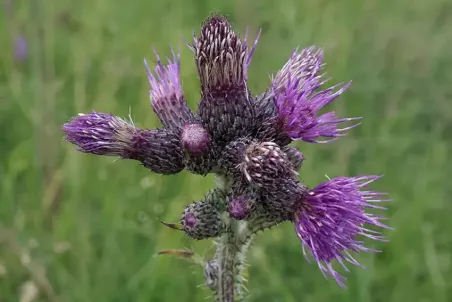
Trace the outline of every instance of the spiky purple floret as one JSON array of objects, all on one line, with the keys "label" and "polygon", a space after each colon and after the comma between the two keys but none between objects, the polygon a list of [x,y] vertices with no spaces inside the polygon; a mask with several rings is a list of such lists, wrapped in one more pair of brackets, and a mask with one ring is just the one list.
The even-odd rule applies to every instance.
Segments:
[{"label": "spiky purple floret", "polygon": [[164,127],[181,127],[187,122],[194,120],[194,114],[188,106],[184,98],[181,85],[180,76],[180,54],[176,54],[172,50],[173,60],[168,59],[168,63],[165,67],[162,63],[156,51],[157,64],[153,72],[151,72],[145,59],[144,63],[147,71],[149,83],[151,87],[150,93],[151,105],[154,111],[159,118]]},{"label": "spiky purple floret", "polygon": [[383,235],[379,232],[367,228],[366,224],[382,228],[389,228],[380,221],[385,218],[365,212],[368,208],[379,209],[386,209],[374,204],[386,201],[381,199],[384,193],[363,190],[367,185],[381,177],[377,176],[359,176],[355,177],[338,177],[323,183],[305,194],[303,202],[296,212],[294,219],[296,233],[303,244],[303,252],[307,260],[306,247],[316,261],[323,275],[330,274],[342,288],[346,279],[333,269],[332,262],[335,258],[347,271],[344,261],[357,266],[362,266],[351,256],[350,251],[357,252],[377,252],[365,247],[363,240],[356,237],[360,235],[374,240],[385,241]]},{"label": "spiky purple floret", "polygon": [[77,150],[86,153],[111,156],[122,156],[126,150],[130,148],[132,139],[136,129],[132,124],[112,114],[100,113],[94,111],[88,114],[80,114],[64,125],[62,128],[66,135],[65,140],[77,146]]},{"label": "spiky purple floret", "polygon": [[[300,79],[293,79],[289,77],[284,90],[280,92],[275,91],[275,102],[278,112],[278,117],[285,133],[293,140],[301,140],[311,143],[323,143],[331,141],[339,137],[346,135],[346,131],[360,124],[356,124],[342,128],[338,128],[338,124],[359,119],[360,118],[338,118],[334,112],[328,112],[319,116],[318,113],[321,109],[332,102],[342,94],[351,84],[351,82],[344,85],[337,85],[322,91],[316,91],[327,81],[323,81],[318,77],[312,77],[303,81]],[[321,137],[328,138],[321,141]]]},{"label": "spiky purple floret", "polygon": [[290,58],[282,68],[278,72],[272,81],[273,87],[276,93],[284,91],[289,80],[290,79],[295,79],[303,81],[310,78],[316,78],[320,77],[319,72],[323,66],[323,50],[312,45],[311,47],[305,48],[300,51],[298,49],[294,49]]}]

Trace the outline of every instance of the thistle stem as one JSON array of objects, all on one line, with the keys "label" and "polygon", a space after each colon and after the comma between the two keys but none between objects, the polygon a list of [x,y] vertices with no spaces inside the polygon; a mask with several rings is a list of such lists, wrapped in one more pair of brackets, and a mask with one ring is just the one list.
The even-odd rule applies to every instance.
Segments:
[{"label": "thistle stem", "polygon": [[[224,302],[235,302],[237,297],[241,301],[241,277],[240,275],[243,257],[242,253],[245,241],[241,240],[240,233],[243,229],[241,226],[241,222],[231,219],[228,212],[224,210],[222,218],[226,230],[216,243],[216,250],[215,259],[218,267],[216,287],[215,288],[217,301]],[[230,191],[231,185],[231,180],[223,176],[217,174],[217,188],[221,189],[226,194]]]},{"label": "thistle stem", "polygon": [[216,291],[216,295],[219,302],[235,302],[235,294],[234,290],[235,284],[235,277],[236,255],[238,251],[234,243],[234,234],[231,232],[226,232],[219,240],[217,246],[216,257],[218,265],[218,279]]}]

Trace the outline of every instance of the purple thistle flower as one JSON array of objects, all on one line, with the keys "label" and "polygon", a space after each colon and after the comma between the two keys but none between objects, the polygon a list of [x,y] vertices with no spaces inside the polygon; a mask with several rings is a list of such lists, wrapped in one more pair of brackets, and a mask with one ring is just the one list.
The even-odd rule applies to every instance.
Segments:
[{"label": "purple thistle flower", "polygon": [[100,113],[94,112],[87,114],[80,114],[74,118],[68,123],[64,124],[62,128],[66,135],[65,140],[78,146],[76,150],[86,153],[90,153],[99,155],[116,156],[122,156],[126,150],[131,148],[132,141],[133,137],[137,130],[132,124],[122,119],[111,114]]},{"label": "purple thistle flower", "polygon": [[182,127],[185,123],[195,121],[194,114],[188,106],[184,98],[181,85],[180,76],[180,54],[176,55],[172,50],[173,60],[168,59],[168,65],[164,66],[161,61],[156,51],[157,65],[152,73],[145,59],[144,62],[147,72],[148,78],[151,88],[150,92],[151,106],[164,127]]},{"label": "purple thistle flower", "polygon": [[[320,82],[320,77],[312,77],[304,81],[297,79],[293,80],[289,77],[284,91],[280,93],[276,93],[275,103],[278,110],[278,117],[285,133],[293,140],[301,140],[311,143],[324,143],[332,141],[339,137],[344,136],[346,131],[359,125],[358,123],[348,127],[339,128],[338,124],[355,120],[361,118],[338,118],[334,112],[330,112],[317,116],[319,111],[324,107],[332,102],[344,92],[351,84],[350,82],[335,90],[339,85],[334,86],[322,91],[315,91],[326,82]],[[327,140],[319,140],[320,137],[331,138]]]},{"label": "purple thistle flower", "polygon": [[118,156],[125,159],[132,159],[140,161],[144,166],[157,173],[166,174],[172,174],[180,172],[184,167],[184,162],[183,151],[180,145],[179,133],[168,129],[154,130],[145,130],[137,128],[132,124],[114,115],[103,113],[94,112],[87,114],[80,114],[67,123],[62,126],[63,130],[66,134],[65,140],[77,146],[77,151],[99,155],[114,156]]},{"label": "purple thistle flower", "polygon": [[307,260],[305,248],[309,250],[324,275],[328,274],[332,276],[340,286],[344,287],[345,278],[332,268],[332,262],[335,258],[348,272],[345,262],[358,266],[362,266],[351,256],[350,251],[357,252],[363,251],[368,252],[377,251],[365,247],[364,242],[356,238],[359,235],[375,240],[384,241],[383,235],[379,232],[366,228],[364,224],[390,229],[380,221],[384,218],[366,212],[367,208],[380,209],[386,209],[373,204],[385,201],[380,199],[385,193],[362,190],[369,184],[379,178],[379,176],[359,176],[355,177],[338,177],[321,184],[304,195],[304,200],[296,212],[294,219],[296,233],[303,244],[303,252]]}]

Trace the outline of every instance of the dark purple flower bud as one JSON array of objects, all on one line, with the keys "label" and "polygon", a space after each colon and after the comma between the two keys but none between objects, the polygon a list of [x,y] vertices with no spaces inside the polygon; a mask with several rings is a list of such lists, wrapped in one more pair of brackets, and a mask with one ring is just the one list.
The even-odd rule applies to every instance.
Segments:
[{"label": "dark purple flower bud", "polygon": [[304,157],[303,153],[302,153],[299,151],[294,147],[286,146],[282,148],[282,149],[290,163],[291,163],[294,170],[297,171],[298,171],[301,167],[305,158]]},{"label": "dark purple flower bud", "polygon": [[261,188],[261,199],[267,211],[280,217],[287,221],[293,221],[295,211],[299,202],[300,196],[304,195],[307,191],[306,187],[299,183],[297,179],[288,177],[281,177],[269,185]]},{"label": "dark purple flower bud", "polygon": [[190,108],[188,106],[184,98],[181,86],[180,75],[180,58],[179,54],[176,56],[173,50],[173,60],[168,59],[168,65],[164,66],[156,52],[155,53],[157,60],[157,65],[154,70],[154,73],[151,72],[147,64],[146,60],[144,61],[148,76],[149,83],[151,87],[150,94],[152,108],[160,120],[164,127],[181,127],[188,122],[192,122],[195,120],[194,115]]},{"label": "dark purple flower bud", "polygon": [[228,204],[228,211],[232,217],[238,220],[247,220],[251,215],[257,206],[256,197],[252,195],[248,195],[234,196],[234,195],[229,197]]},{"label": "dark purple flower bud", "polygon": [[182,143],[187,153],[194,154],[194,155],[203,153],[208,151],[211,141],[210,136],[208,132],[202,125],[198,124],[188,124],[184,126],[183,125],[181,137]]},{"label": "dark purple flower bud", "polygon": [[254,115],[247,85],[247,68],[251,60],[252,54],[257,43],[257,39],[252,48],[248,49],[246,39],[242,41],[232,29],[231,25],[225,17],[218,15],[213,15],[203,23],[199,37],[194,38],[193,50],[195,54],[195,59],[201,84],[201,100],[198,111],[200,117],[207,126],[213,137],[220,145],[247,134],[254,128]]},{"label": "dark purple flower bud", "polygon": [[118,156],[122,158],[138,160],[146,167],[157,173],[166,174],[172,174],[180,172],[184,167],[183,161],[184,159],[179,136],[177,131],[165,130],[144,130],[135,127],[132,123],[110,114],[93,112],[88,114],[81,114],[74,118],[69,122],[63,125],[63,130],[66,134],[65,140],[77,146],[77,150],[86,153],[110,156]]},{"label": "dark purple flower bud", "polygon": [[[360,118],[338,118],[334,112],[330,112],[317,116],[319,111],[325,106],[331,103],[349,87],[351,83],[344,85],[337,90],[335,86],[322,91],[315,91],[324,83],[319,81],[318,76],[305,81],[289,79],[284,91],[280,93],[276,93],[276,104],[278,111],[279,124],[283,131],[293,140],[301,140],[312,143],[325,143],[333,140],[339,137],[346,135],[346,131],[360,124],[355,124],[349,127],[339,128],[338,124],[359,119]],[[320,140],[321,137],[330,138],[326,140]]]},{"label": "dark purple flower bud", "polygon": [[367,228],[366,224],[382,228],[389,228],[381,222],[384,218],[373,214],[367,213],[366,209],[370,208],[377,209],[385,209],[373,203],[382,203],[381,197],[386,194],[361,189],[380,177],[376,176],[358,176],[356,177],[338,177],[321,184],[304,195],[303,200],[295,214],[295,230],[303,245],[303,252],[306,258],[305,248],[307,248],[317,263],[323,275],[330,274],[343,288],[345,279],[332,266],[332,262],[335,258],[346,270],[345,262],[360,266],[357,260],[353,258],[350,252],[369,252],[376,251],[365,247],[362,239],[357,238],[358,235],[383,242],[384,238],[381,233]]},{"label": "dark purple flower bud", "polygon": [[198,201],[187,206],[184,211],[182,215],[181,221],[184,232],[191,237],[198,240],[210,238],[219,236],[223,231],[223,224],[220,218],[219,211],[215,208],[213,204],[203,201]]},{"label": "dark purple flower bud", "polygon": [[210,134],[208,132],[205,127],[198,123],[194,123],[192,124],[187,124],[182,127],[181,134],[181,139],[183,147],[185,151],[185,164],[187,169],[192,173],[204,175],[210,172],[217,164],[215,157],[217,148],[215,142],[211,140]]},{"label": "dark purple flower bud", "polygon": [[241,138],[229,143],[224,149],[221,155],[220,160],[220,166],[228,172],[237,176],[242,176],[242,172],[238,169],[238,165],[243,162],[245,158],[245,154],[246,150],[252,142],[250,139],[245,138]]},{"label": "dark purple flower bud", "polygon": [[21,35],[20,35],[16,37],[14,44],[14,55],[16,60],[19,61],[24,61],[28,56],[28,45],[27,41],[25,37]]},{"label": "dark purple flower bud", "polygon": [[278,145],[272,142],[264,142],[260,143],[252,142],[247,148],[244,154],[242,162],[238,166],[238,168],[249,182],[258,186],[268,188],[273,186],[282,178],[293,178],[299,175],[292,167],[284,153],[279,147]]}]

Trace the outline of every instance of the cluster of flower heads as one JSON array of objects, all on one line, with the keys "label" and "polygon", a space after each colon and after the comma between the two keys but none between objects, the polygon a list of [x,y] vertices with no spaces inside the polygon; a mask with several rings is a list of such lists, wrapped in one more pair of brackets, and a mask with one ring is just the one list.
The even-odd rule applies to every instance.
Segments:
[{"label": "cluster of flower heads", "polygon": [[339,118],[334,112],[318,113],[321,109],[335,100],[349,87],[350,83],[321,90],[326,81],[323,74],[323,51],[314,47],[294,51],[289,60],[273,78],[270,87],[262,94],[255,96],[249,91],[247,84],[247,71],[258,39],[248,48],[246,36],[241,40],[225,17],[216,14],[209,17],[202,25],[200,33],[189,47],[193,52],[201,87],[201,100],[196,114],[188,107],[181,87],[179,55],[174,53],[164,64],[156,53],[157,63],[153,71],[145,64],[149,80],[151,105],[164,127],[152,130],[136,128],[133,123],[110,114],[93,112],[79,115],[63,126],[67,141],[78,146],[77,150],[88,153],[113,156],[140,161],[147,168],[156,173],[174,174],[186,169],[197,174],[218,173],[232,180],[232,189],[228,192],[213,190],[202,200],[187,206],[182,216],[181,227],[186,234],[196,239],[202,239],[220,236],[226,230],[220,214],[227,211],[232,219],[260,222],[256,230],[284,221],[294,222],[296,233],[303,245],[303,251],[308,250],[323,273],[331,275],[342,287],[345,278],[332,268],[332,261],[336,259],[346,270],[345,263],[360,265],[349,252],[370,251],[359,237],[384,240],[381,234],[365,225],[387,228],[382,222],[383,218],[367,212],[369,208],[384,209],[379,206],[383,194],[365,188],[379,176],[338,177],[325,182],[312,189],[298,182],[298,174],[304,159],[303,153],[288,144],[300,140],[310,143],[325,143],[346,135],[346,131],[358,125],[355,118]]}]

